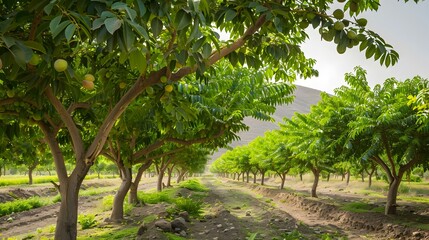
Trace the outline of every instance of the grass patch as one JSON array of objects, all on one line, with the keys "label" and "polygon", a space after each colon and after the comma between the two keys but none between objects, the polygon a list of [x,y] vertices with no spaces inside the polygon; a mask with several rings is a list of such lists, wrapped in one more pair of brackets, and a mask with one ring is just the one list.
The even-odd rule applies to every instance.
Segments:
[{"label": "grass patch", "polygon": [[167,238],[169,240],[185,240],[188,238],[184,238],[175,234],[171,233],[164,233],[164,234]]},{"label": "grass patch", "polygon": [[375,206],[371,204],[360,202],[351,202],[353,203],[348,203],[343,205],[341,208],[341,209],[346,211],[358,213],[371,212],[376,212],[383,213],[384,211],[384,207],[381,207]]},{"label": "grass patch", "polygon": [[107,229],[97,229],[96,233],[91,233],[89,236],[85,236],[77,237],[77,239],[82,240],[92,240],[97,239],[101,240],[108,239],[135,239],[139,227],[138,226],[134,226],[132,227],[120,229],[115,228]]},{"label": "grass patch", "polygon": [[189,215],[195,217],[199,217],[203,212],[202,207],[203,209],[203,202],[198,200],[195,200],[191,198],[185,198],[182,197],[175,199],[175,207],[178,213],[179,212],[184,211],[188,212]]},{"label": "grass patch", "polygon": [[81,190],[79,193],[79,196],[93,196],[98,195],[115,190],[118,187],[112,186],[114,187],[111,186],[107,187],[100,187],[94,188],[96,187],[91,187],[85,190]]},{"label": "grass patch", "polygon": [[46,199],[40,199],[42,198],[35,196],[37,197],[33,197],[26,199],[18,199],[13,201],[2,203],[0,203],[0,216],[10,215],[8,214],[14,213],[31,210],[32,209],[47,205],[51,203],[51,201],[47,201]]},{"label": "grass patch", "polygon": [[153,222],[158,219],[158,216],[154,214],[150,215],[149,215],[143,218],[143,223],[147,224]]},{"label": "grass patch", "polygon": [[150,204],[156,204],[161,202],[172,203],[173,201],[174,196],[174,192],[173,189],[165,189],[164,191],[160,192],[138,192],[138,197],[142,202]]},{"label": "grass patch", "polygon": [[197,192],[205,192],[209,191],[209,189],[203,185],[202,185],[200,181],[196,179],[191,179],[186,181],[180,182],[179,187],[184,188]]},{"label": "grass patch", "polygon": [[97,225],[97,221],[95,219],[95,215],[93,214],[79,214],[78,218],[78,222],[81,226],[82,230],[87,229],[89,229],[95,227]]},{"label": "grass patch", "polygon": [[[112,210],[113,206],[114,199],[114,195],[110,195],[103,197],[102,202],[102,210],[104,211],[108,211]],[[133,205],[129,203],[125,200],[123,204],[124,215],[129,215],[129,214],[133,208]]]},{"label": "grass patch", "polygon": [[[10,175],[6,176],[2,176],[0,179],[0,187],[4,186],[23,185],[27,185],[29,181],[28,176],[18,175]],[[51,176],[33,176],[33,184],[39,184],[48,183],[51,181],[58,182],[58,177],[53,175]],[[86,175],[85,180],[95,179],[99,177],[95,174],[91,175]],[[103,178],[112,178],[112,176],[108,175],[104,175],[100,177]]]}]

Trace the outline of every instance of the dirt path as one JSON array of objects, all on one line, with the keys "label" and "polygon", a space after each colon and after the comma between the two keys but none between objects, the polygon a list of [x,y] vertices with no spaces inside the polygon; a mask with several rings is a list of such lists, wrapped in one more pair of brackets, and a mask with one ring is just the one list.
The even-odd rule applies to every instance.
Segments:
[{"label": "dirt path", "polygon": [[[198,222],[193,224],[190,231],[192,239],[216,239],[221,240],[244,239],[252,234],[256,234],[256,239],[266,239],[281,238],[298,232],[304,237],[308,239],[321,239],[322,236],[329,236],[332,238],[338,238],[345,236],[349,239],[363,239],[362,235],[363,231],[354,231],[336,226],[335,222],[330,222],[311,215],[306,211],[297,207],[292,208],[278,199],[267,198],[251,190],[236,182],[211,178],[203,178],[202,180],[205,185],[211,189],[206,203],[210,204],[210,213],[206,216],[206,220],[202,222]],[[295,239],[300,239],[298,234]]]}]

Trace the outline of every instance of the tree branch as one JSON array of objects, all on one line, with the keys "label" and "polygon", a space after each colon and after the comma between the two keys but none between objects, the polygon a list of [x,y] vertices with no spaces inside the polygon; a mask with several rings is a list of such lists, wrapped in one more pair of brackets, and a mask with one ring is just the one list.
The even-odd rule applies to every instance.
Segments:
[{"label": "tree branch", "polygon": [[[212,65],[230,53],[234,51],[243,46],[249,37],[257,32],[263,25],[266,21],[265,15],[261,15],[255,22],[252,26],[248,28],[244,34],[233,43],[223,48],[219,51],[214,51],[211,55],[207,62],[207,67]],[[170,80],[177,81],[183,77],[192,73],[198,69],[196,64],[191,67],[187,66],[180,69],[176,72],[171,75]]]},{"label": "tree branch", "polygon": [[62,104],[56,97],[53,93],[51,88],[47,87],[44,91],[45,95],[57,111],[69,132],[70,136],[72,140],[74,151],[76,155],[76,160],[79,161],[84,159],[82,159],[84,152],[84,148],[83,141],[80,135],[79,130],[75,124],[71,116],[67,111]]}]

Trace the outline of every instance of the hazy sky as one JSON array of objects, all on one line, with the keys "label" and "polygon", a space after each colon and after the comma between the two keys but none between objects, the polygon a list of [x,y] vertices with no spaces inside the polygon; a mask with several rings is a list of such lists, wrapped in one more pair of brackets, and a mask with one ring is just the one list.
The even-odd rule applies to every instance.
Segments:
[{"label": "hazy sky", "polygon": [[[345,53],[341,55],[336,52],[336,45],[332,42],[321,41],[318,32],[310,33],[310,39],[301,47],[306,55],[317,60],[316,68],[319,72],[319,77],[310,79],[297,81],[296,84],[332,93],[334,89],[345,84],[344,80],[344,74],[351,72],[355,66],[362,66],[367,72],[367,78],[371,87],[382,82],[387,78],[394,77],[399,80],[403,80],[418,75],[429,79],[429,2],[428,0],[415,4],[412,0],[407,3],[402,0],[381,0],[381,5],[377,12],[371,12],[363,13],[361,16],[368,19],[368,23],[367,28],[372,30],[377,33],[399,53],[400,57],[399,61],[395,66],[387,68],[372,59],[365,59],[364,52],[360,52],[358,48],[348,49]],[[307,30],[312,30],[311,25]]]}]

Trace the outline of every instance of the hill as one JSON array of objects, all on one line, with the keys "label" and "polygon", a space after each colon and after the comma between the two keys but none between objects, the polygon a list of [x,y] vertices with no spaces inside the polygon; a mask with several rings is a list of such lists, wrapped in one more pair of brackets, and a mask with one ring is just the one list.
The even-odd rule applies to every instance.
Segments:
[{"label": "hill", "polygon": [[[229,146],[234,147],[247,144],[251,141],[258,136],[262,136],[267,131],[280,128],[279,127],[278,123],[282,121],[284,117],[291,117],[296,112],[305,113],[309,112],[311,106],[317,103],[320,99],[320,95],[321,91],[301,86],[297,86],[294,92],[295,98],[294,102],[288,105],[282,105],[277,107],[276,112],[272,116],[276,122],[261,121],[253,118],[247,117],[244,121],[249,127],[249,131],[241,132],[238,134],[242,140],[232,142]],[[220,149],[211,156],[212,161],[216,159],[224,153],[227,149]]]}]

